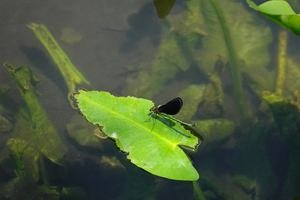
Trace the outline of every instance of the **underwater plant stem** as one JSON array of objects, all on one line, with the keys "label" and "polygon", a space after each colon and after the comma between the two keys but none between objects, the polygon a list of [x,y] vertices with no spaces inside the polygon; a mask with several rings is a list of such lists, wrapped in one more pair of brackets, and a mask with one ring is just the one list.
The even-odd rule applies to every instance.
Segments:
[{"label": "underwater plant stem", "polygon": [[236,102],[238,106],[238,110],[240,115],[241,121],[241,125],[244,127],[248,127],[248,120],[251,116],[251,112],[249,108],[247,107],[245,99],[244,100],[242,81],[241,74],[238,62],[238,57],[233,45],[233,44],[227,24],[222,11],[218,3],[218,0],[211,0],[212,3],[215,10],[221,26],[226,46],[227,47],[231,73],[234,92],[234,97]]},{"label": "underwater plant stem", "polygon": [[46,185],[48,185],[48,182],[46,172],[44,160],[43,156],[40,152],[39,161],[40,170],[42,177],[43,183]]},{"label": "underwater plant stem", "polygon": [[206,200],[206,199],[203,194],[200,187],[199,186],[197,182],[198,181],[193,181],[194,194],[195,194],[198,200]]},{"label": "underwater plant stem", "polygon": [[277,74],[276,89],[276,93],[280,95],[282,95],[283,87],[284,87],[285,77],[286,59],[287,38],[287,31],[282,29],[283,30],[280,30],[279,36],[278,55],[278,69]]}]

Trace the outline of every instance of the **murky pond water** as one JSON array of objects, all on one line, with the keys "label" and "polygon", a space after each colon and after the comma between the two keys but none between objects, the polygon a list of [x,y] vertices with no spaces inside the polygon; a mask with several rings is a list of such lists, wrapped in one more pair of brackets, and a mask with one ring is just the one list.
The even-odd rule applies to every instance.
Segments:
[{"label": "murky pond water", "polygon": [[[249,7],[246,1],[219,0],[220,14],[210,0],[177,1],[165,20],[158,17],[153,0],[122,0],[54,1],[34,0],[16,2],[5,0],[0,3],[1,34],[0,41],[0,62],[5,66],[0,68],[0,199],[22,200],[45,199],[105,199],[110,200],[155,199],[159,200],[232,199],[293,199],[299,196],[300,177],[299,140],[300,81],[299,37],[281,27]],[[92,125],[70,105],[71,94],[81,88],[108,92],[116,96],[131,96],[153,100],[156,106],[164,104],[179,95],[185,104],[176,118],[189,123],[198,123],[190,132],[199,138],[199,146],[192,152],[184,141],[189,137],[181,135],[183,143],[173,143],[161,134],[164,141],[172,143],[171,152],[181,145],[200,177],[198,180],[170,180],[167,175],[154,176],[146,159],[140,166],[135,159],[127,160],[131,152],[119,152],[125,144],[118,143],[118,148],[113,140],[122,128],[115,130],[110,139],[102,132],[106,127]],[[126,131],[138,150],[146,154],[165,152],[162,146],[145,149],[147,143],[132,137],[134,128]],[[155,134],[155,128],[167,126],[166,133],[179,124],[173,121],[166,122],[158,117],[154,130],[149,130],[147,134]],[[157,161],[163,166],[169,166],[166,157]],[[45,43],[36,35],[42,24],[46,25],[40,33]],[[290,0],[291,4],[296,12],[300,7],[297,2]],[[149,143],[162,142],[155,137],[149,138]],[[152,126],[146,123],[137,123],[137,127]],[[259,5],[265,1],[254,1]],[[147,114],[151,107],[144,109]],[[113,123],[126,123],[122,121]]]}]

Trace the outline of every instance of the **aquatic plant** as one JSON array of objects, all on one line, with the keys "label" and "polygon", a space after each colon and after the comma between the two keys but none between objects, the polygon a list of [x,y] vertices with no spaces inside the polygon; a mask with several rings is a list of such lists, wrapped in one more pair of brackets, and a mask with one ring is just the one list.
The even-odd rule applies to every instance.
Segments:
[{"label": "aquatic plant", "polygon": [[285,28],[300,36],[300,16],[293,11],[293,10],[287,1],[280,0],[274,1],[268,1],[258,6],[252,1],[251,0],[247,0],[248,4],[254,9],[270,19]]},{"label": "aquatic plant", "polygon": [[257,199],[255,198],[255,194],[257,187],[256,182],[248,179],[247,177],[243,176],[230,176],[229,174],[225,174],[219,177],[216,176],[216,175],[209,171],[204,171],[203,175],[199,181],[202,187],[206,188],[206,189],[203,193],[204,196],[208,199],[214,199],[220,196],[224,199],[237,200],[248,200]]},{"label": "aquatic plant", "polygon": [[[122,94],[129,94],[141,97],[152,98],[163,90],[167,82],[179,73],[183,73],[193,67],[198,67],[199,79],[204,76],[211,75],[215,66],[221,59],[224,66],[229,62],[235,99],[240,115],[240,120],[245,127],[253,121],[247,101],[244,97],[243,84],[249,86],[258,95],[265,90],[271,90],[274,88],[275,72],[268,71],[265,67],[270,61],[268,50],[268,46],[272,40],[272,34],[270,28],[266,26],[263,22],[257,21],[257,17],[253,13],[249,13],[240,2],[226,1],[191,1],[187,2],[187,10],[177,15],[171,15],[164,21],[162,29],[161,43],[151,63],[142,63],[137,67],[132,67],[139,71],[127,79],[127,85]],[[205,102],[207,106],[212,105],[212,109],[216,110],[223,107],[222,81],[220,77],[216,86],[216,75],[215,75],[207,92],[211,92],[207,97]],[[242,75],[249,80],[242,83]],[[207,84],[207,80],[203,80],[203,84]],[[226,7],[226,12],[221,11]]]},{"label": "aquatic plant", "polygon": [[[15,108],[11,108],[15,106],[13,101],[12,100],[9,95],[10,91],[10,87],[7,85],[3,85],[5,86],[0,87],[0,133],[8,132],[12,130],[14,126],[13,121],[13,117],[16,110]],[[9,104],[12,105],[14,106],[9,106]]]},{"label": "aquatic plant", "polygon": [[[137,76],[128,78],[125,92],[143,97],[152,98],[164,89],[165,85],[177,75],[186,71],[192,67],[198,67],[199,77],[206,77],[197,85],[189,85],[178,94],[186,99],[185,110],[178,115],[179,119],[190,120],[195,116],[223,117],[226,111],[222,80],[222,72],[226,67],[227,63],[231,64],[236,90],[236,100],[245,104],[248,100],[243,97],[245,86],[260,95],[263,90],[275,91],[274,86],[276,81],[276,92],[282,96],[267,92],[263,92],[263,97],[269,105],[282,137],[290,149],[289,167],[283,188],[282,199],[298,197],[299,179],[299,136],[299,93],[294,91],[299,90],[299,81],[300,73],[297,60],[287,56],[287,31],[283,30],[279,36],[279,44],[278,59],[279,63],[277,81],[275,77],[275,69],[271,72],[265,68],[269,61],[268,48],[272,38],[270,30],[264,23],[260,23],[253,14],[246,11],[240,2],[234,1],[187,1],[187,10],[178,15],[173,15],[164,21],[162,43],[150,64],[143,63],[134,69],[138,71]],[[92,123],[103,126],[93,126],[84,120],[73,120],[66,126],[70,136],[85,149],[96,148],[96,152],[107,150],[98,135],[102,130],[112,138],[121,150],[127,153],[129,159],[139,167],[157,175],[177,180],[195,180],[199,175],[180,148],[181,143],[195,149],[198,140],[177,123],[154,115],[149,122],[145,122],[149,117],[149,110],[154,104],[148,100],[138,105],[133,97],[119,98],[108,95],[104,103],[95,103],[94,99],[106,93],[80,91],[80,95],[76,93],[75,98],[85,96],[78,105],[83,113],[88,113],[87,117]],[[241,199],[267,199],[276,191],[279,179],[273,173],[273,167],[268,158],[266,143],[272,133],[273,124],[269,110],[259,110],[270,117],[270,121],[256,124],[251,132],[245,132],[243,136],[233,133],[236,124],[226,119],[217,119],[198,121],[198,126],[205,137],[207,145],[201,153],[219,163],[219,159],[212,156],[218,150],[222,151],[222,158],[227,159],[225,165],[232,165],[225,173],[216,175],[203,172],[203,180],[193,182],[194,189],[199,199],[212,198]],[[18,73],[16,81],[24,99],[13,119],[8,109],[0,103],[0,122],[6,133],[13,130],[11,134],[14,138],[8,141],[8,148],[10,152],[5,158],[15,161],[14,166],[6,168],[16,170],[7,173],[14,174],[14,178],[4,187],[10,196],[14,197],[13,191],[27,189],[28,182],[24,181],[25,174],[36,177],[36,160],[25,162],[27,158],[35,158],[34,154],[27,154],[29,150],[40,155],[40,152],[57,164],[64,165],[63,157],[66,151],[54,128],[36,97],[38,93],[35,87],[39,82],[26,67],[16,68],[6,63],[7,70],[14,76]],[[122,162],[125,155],[117,154],[118,158],[93,155],[99,164],[98,169],[105,175],[97,178],[105,178],[105,182],[115,178],[117,171],[111,170],[114,165],[122,169],[122,177],[129,176],[130,178],[123,189],[118,199],[134,199],[155,198],[167,180],[144,173],[129,162]],[[84,197],[85,192],[80,188],[63,188],[51,187],[44,184],[29,189],[34,190],[25,197],[30,200],[53,192],[51,199]],[[70,93],[75,91],[75,84],[86,83],[78,74],[68,73],[75,69],[61,69]],[[283,14],[269,14],[270,16],[288,28],[293,21]],[[217,168],[214,164],[205,161],[200,164],[196,162],[195,169]],[[218,149],[230,137],[234,142],[229,141],[233,152],[227,155],[228,146]],[[169,166],[182,159],[186,165],[176,170]],[[65,54],[61,51],[55,55],[56,62],[61,62]],[[168,2],[168,9],[159,16],[165,17],[176,0]],[[48,44],[59,48],[53,37],[48,35],[46,39],[53,40]],[[174,149],[181,159],[174,157],[168,160]],[[31,24],[32,27],[46,32],[41,25]],[[145,177],[152,178],[153,184],[146,185]],[[213,70],[221,60],[222,69]],[[210,112],[203,112],[197,106],[207,108]],[[295,102],[282,97],[290,98],[293,91]],[[187,183],[191,187],[192,182],[179,181],[175,184]],[[18,149],[14,147],[13,140],[17,141]],[[158,7],[167,2],[154,0],[160,3]],[[153,119],[157,120],[152,132]],[[157,173],[153,168],[157,168],[162,174]],[[184,191],[177,188],[171,188],[175,191]],[[51,144],[41,142],[43,138]],[[1,162],[3,166],[10,162]],[[170,169],[170,175],[164,172]],[[139,172],[145,176],[136,176]],[[191,139],[180,134],[187,134]],[[297,15],[289,13],[296,19]],[[34,173],[29,171],[31,165]],[[228,32],[232,38],[228,40]],[[203,193],[199,187],[205,188]],[[29,74],[30,79],[24,79]],[[245,79],[243,84],[241,74]],[[52,144],[58,142],[58,147]],[[149,153],[155,160],[151,160]],[[51,53],[52,49],[46,49]],[[121,116],[118,112],[124,112]],[[248,114],[246,109],[246,120]]]},{"label": "aquatic plant", "polygon": [[205,154],[206,153],[211,151],[219,147],[225,140],[229,138],[234,131],[236,127],[235,123],[233,121],[226,119],[209,119],[207,120],[201,120],[197,122],[197,126],[201,127],[199,132],[205,139],[206,146],[202,149],[201,153]]},{"label": "aquatic plant", "polygon": [[[7,62],[3,65],[17,85],[23,99],[23,102],[19,105],[15,104],[11,99],[11,105],[18,107],[14,109],[15,128],[10,133],[10,139],[6,142],[6,146],[0,154],[0,164],[2,169],[10,178],[9,182],[1,183],[0,194],[0,199],[8,199],[15,200],[24,199],[28,200],[37,199],[59,199],[61,197],[74,199],[74,189],[70,188],[65,188],[50,186],[47,179],[48,179],[45,167],[44,159],[48,159],[57,164],[56,166],[66,169],[64,157],[67,151],[67,149],[48,117],[46,113],[38,101],[37,96],[39,93],[35,86],[41,82],[35,78],[30,68],[26,65],[16,68]],[[86,199],[85,191],[81,188],[76,187],[76,199]],[[6,95],[8,94],[8,89],[6,86],[0,93],[2,103],[9,99]]]},{"label": "aquatic plant", "polygon": [[90,84],[84,77],[76,68],[69,59],[68,57],[60,47],[45,25],[41,24],[32,23],[27,27],[33,30],[36,37],[37,37],[47,50],[56,64],[64,78],[69,91],[68,96],[69,102],[70,100],[70,104],[73,108],[73,102],[70,98],[70,95],[75,92],[75,84],[79,84],[83,83]]},{"label": "aquatic plant", "polygon": [[283,199],[291,199],[298,195],[299,195],[298,189],[296,189],[300,187],[299,179],[300,175],[299,170],[300,164],[299,155],[300,149],[299,147],[300,137],[299,133],[300,129],[300,112],[298,109],[300,96],[298,92],[293,93],[295,94],[296,102],[290,101],[283,97],[275,93],[267,92],[263,92],[262,96],[268,104],[272,111],[275,122],[279,128],[281,138],[285,141],[289,148],[289,161],[288,170],[284,182],[281,197]]},{"label": "aquatic plant", "polygon": [[153,174],[171,179],[180,180],[197,180],[199,177],[198,173],[193,167],[187,156],[179,146],[185,146],[194,150],[199,143],[198,138],[193,135],[182,127],[179,123],[175,123],[160,116],[152,116],[157,120],[153,129],[153,123],[145,122],[149,117],[149,109],[155,105],[149,100],[132,97],[116,97],[107,92],[87,91],[81,89],[74,96],[81,112],[87,119],[95,125],[103,126],[102,131],[109,137],[114,140],[118,148],[122,151],[128,154],[127,158],[134,164],[143,169]]},{"label": "aquatic plant", "polygon": [[161,19],[164,19],[170,12],[172,8],[176,1],[177,0],[153,0],[154,5],[158,15]]},{"label": "aquatic plant", "polygon": [[19,138],[24,140],[30,144],[33,148],[40,150],[39,151],[47,157],[53,162],[60,165],[64,165],[65,163],[63,158],[67,151],[66,147],[60,138],[54,127],[52,123],[49,119],[45,111],[40,104],[36,96],[38,92],[36,88],[36,85],[41,82],[33,76],[31,69],[27,66],[23,66],[16,68],[9,63],[5,62],[4,66],[13,80],[15,81],[22,96],[23,102],[19,109],[16,119],[15,127],[13,137]]},{"label": "aquatic plant", "polygon": [[1,153],[0,166],[13,178],[7,183],[1,187],[0,196],[1,199],[9,199],[13,200],[26,199],[26,200],[37,199],[37,198],[42,199],[43,196],[47,196],[52,199],[59,199],[59,193],[57,189],[44,184],[39,186],[38,183],[40,176],[40,171],[39,160],[42,159],[39,152],[32,148],[29,143],[19,138],[12,138],[7,141],[7,146],[5,150]]},{"label": "aquatic plant", "polygon": [[207,86],[204,84],[200,84],[202,85],[191,85],[185,89],[180,92],[177,96],[179,96],[185,99],[184,106],[185,104],[184,109],[183,109],[175,116],[182,120],[187,121],[191,120],[197,111],[197,108],[200,102],[203,100],[205,92],[207,91]]},{"label": "aquatic plant", "polygon": [[71,119],[70,123],[67,124],[67,129],[70,136],[75,139],[77,143],[83,146],[93,147],[94,148],[99,149],[103,151],[104,149],[103,145],[102,144],[103,140],[107,138],[107,137],[101,130],[100,132],[100,127],[96,126],[94,126],[90,123],[86,123],[88,122],[81,116],[77,114],[75,114]]}]

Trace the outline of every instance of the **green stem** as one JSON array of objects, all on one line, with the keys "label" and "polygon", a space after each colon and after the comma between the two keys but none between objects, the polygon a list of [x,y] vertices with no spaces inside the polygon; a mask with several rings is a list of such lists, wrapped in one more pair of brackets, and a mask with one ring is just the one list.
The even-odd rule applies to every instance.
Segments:
[{"label": "green stem", "polygon": [[194,192],[196,196],[198,199],[199,200],[206,200],[206,199],[203,194],[200,187],[199,186],[197,182],[198,181],[193,181]]},{"label": "green stem", "polygon": [[238,57],[234,48],[230,34],[227,24],[222,11],[218,3],[218,0],[211,0],[219,20],[222,30],[224,37],[224,38],[228,52],[230,67],[231,74],[233,81],[234,94],[235,100],[238,106],[239,114],[240,114],[241,122],[242,127],[248,127],[248,120],[251,116],[251,112],[249,108],[247,107],[246,102],[243,95],[243,89],[241,75],[238,62]]}]

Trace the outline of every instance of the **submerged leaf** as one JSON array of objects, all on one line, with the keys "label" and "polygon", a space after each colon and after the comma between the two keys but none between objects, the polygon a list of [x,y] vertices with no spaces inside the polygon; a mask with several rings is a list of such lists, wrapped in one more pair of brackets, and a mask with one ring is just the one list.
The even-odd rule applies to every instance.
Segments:
[{"label": "submerged leaf", "polygon": [[132,97],[116,97],[107,92],[90,91],[80,90],[78,94],[73,94],[83,115],[85,115],[88,121],[103,126],[103,130],[111,139],[115,140],[117,146],[124,152],[129,153],[128,158],[133,163],[139,167],[153,174],[171,179],[180,180],[196,180],[200,177],[197,172],[193,167],[190,161],[179,145],[183,145],[194,149],[198,143],[198,138],[194,136],[180,125],[157,115],[154,129],[152,120],[148,121],[149,117],[149,109],[155,105],[149,100]]},{"label": "submerged leaf", "polygon": [[[79,84],[83,83],[90,84],[71,62],[68,57],[60,47],[47,28],[44,24],[40,24],[32,23],[27,27],[33,30],[35,35],[40,41],[48,51],[54,61],[62,74],[64,78],[69,91],[68,98],[69,98],[70,94],[74,92],[75,92],[75,84]],[[72,101],[73,100],[69,99],[71,105],[72,106],[73,106]]]},{"label": "submerged leaf", "polygon": [[281,132],[283,138],[287,140],[297,136],[299,132],[300,114],[298,110],[296,105],[290,102],[285,98],[275,93],[274,94],[270,92],[266,91],[262,93],[262,97],[268,104],[272,111],[274,119],[278,127]]},{"label": "submerged leaf", "polygon": [[60,40],[68,44],[73,44],[79,42],[83,37],[83,35],[81,33],[77,32],[71,28],[68,27],[61,29],[62,33],[62,37],[61,35]]},{"label": "submerged leaf", "polygon": [[12,79],[16,82],[21,93],[22,97],[24,101],[19,110],[13,135],[14,137],[22,139],[29,143],[34,149],[38,150],[51,160],[51,161],[60,165],[64,165],[63,157],[67,151],[66,147],[63,143],[55,129],[52,123],[49,119],[45,111],[40,104],[36,96],[36,90],[35,85],[40,82],[33,76],[31,69],[27,66],[22,66],[18,68],[13,67],[10,63],[5,63],[4,66],[9,73]]},{"label": "submerged leaf", "polygon": [[[28,199],[24,198],[28,193],[34,190],[35,184],[38,182],[40,174],[39,173],[39,163],[40,153],[30,146],[28,142],[18,138],[12,138],[7,141],[7,145],[5,149],[1,152],[0,159],[0,164],[7,174],[11,175],[14,178],[4,185],[1,185],[0,199],[13,199],[11,200],[20,199]],[[13,176],[12,171],[14,174]]]},{"label": "submerged leaf", "polygon": [[[249,195],[249,192],[235,183],[236,176],[231,177],[229,174],[224,174],[219,176],[219,177],[209,171],[205,171],[200,181],[201,187],[205,188],[209,191],[213,192],[216,195],[220,197],[220,199],[241,200],[241,199],[246,200],[251,200],[252,195]],[[256,182],[252,183],[254,186],[250,189],[254,190],[253,194],[254,193],[256,192],[257,188],[255,188],[255,183]],[[250,182],[254,182],[248,179],[247,181]],[[209,198],[208,197],[206,196],[208,200]],[[216,198],[211,198],[214,199]]]},{"label": "submerged leaf", "polygon": [[139,69],[142,69],[137,75],[137,77],[129,78],[127,80],[127,87],[122,94],[129,94],[141,97],[152,98],[156,95],[163,89],[165,84],[171,79],[175,77],[177,73],[186,71],[190,68],[194,51],[200,40],[205,33],[205,29],[203,26],[204,22],[200,10],[199,1],[192,1],[188,3],[188,9],[179,15],[175,15],[169,16],[163,25],[163,33],[161,39],[161,43],[157,51],[154,56],[153,61],[147,64],[141,63]]},{"label": "submerged leaf", "polygon": [[96,127],[89,123],[86,123],[86,120],[77,114],[71,118],[71,122],[67,124],[67,129],[70,136],[75,139],[77,143],[83,146],[87,146],[100,149],[103,150],[103,146],[101,142],[105,137],[104,135],[100,135],[102,132],[98,129],[100,128]]},{"label": "submerged leaf", "polygon": [[13,119],[14,113],[12,108],[13,106],[16,110],[16,106],[13,100],[11,99],[9,95],[10,91],[10,87],[7,85],[3,85],[5,86],[0,86],[0,133],[8,132],[12,130],[14,126],[13,123]]},{"label": "submerged leaf", "polygon": [[300,90],[300,67],[299,69],[300,63],[295,60],[295,59],[288,57],[286,57],[286,69],[284,87],[282,95],[286,97],[290,96],[291,98],[292,96],[292,95],[295,91]]},{"label": "submerged leaf", "polygon": [[144,66],[140,72],[138,73],[137,78],[127,78],[127,87],[123,93],[148,98],[152,98],[156,95],[163,89],[166,82],[174,77],[181,69],[181,67],[187,70],[190,64],[189,63],[182,53],[175,37],[165,37],[162,39],[162,43],[159,47],[158,51],[155,55],[154,60],[149,64],[145,65],[145,67],[143,63],[140,65]]},{"label": "submerged leaf", "polygon": [[[269,71],[264,67],[269,63],[270,59],[268,51],[268,46],[272,40],[272,34],[270,28],[266,26],[264,22],[260,20],[252,13],[246,11],[241,2],[237,2],[226,0],[219,1],[220,7],[224,10],[223,14],[230,32],[234,47],[240,62],[239,64],[241,72],[247,75],[256,85],[251,85],[252,89],[259,93],[265,89],[272,90],[274,87],[275,73]],[[221,57],[228,58],[228,52],[226,48],[224,37],[218,17],[210,0],[204,0],[202,4],[203,8],[202,10],[204,14],[208,28],[208,35],[203,40],[203,45],[196,55],[195,59],[196,59],[200,69],[204,72],[207,73],[211,72],[215,64]]]},{"label": "submerged leaf", "polygon": [[206,90],[207,86],[203,84],[199,85],[191,85],[185,89],[180,92],[177,96],[184,97],[182,98],[186,99],[184,108],[181,111],[181,112],[176,115],[179,118],[185,121],[188,120],[192,119],[192,118],[195,114],[197,111],[198,104],[203,100],[204,94]]}]

